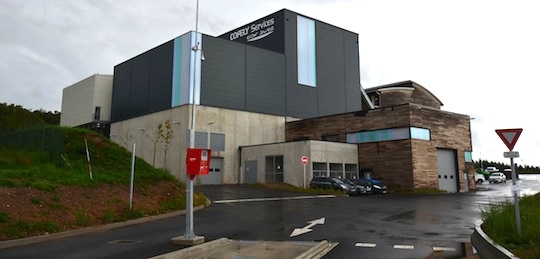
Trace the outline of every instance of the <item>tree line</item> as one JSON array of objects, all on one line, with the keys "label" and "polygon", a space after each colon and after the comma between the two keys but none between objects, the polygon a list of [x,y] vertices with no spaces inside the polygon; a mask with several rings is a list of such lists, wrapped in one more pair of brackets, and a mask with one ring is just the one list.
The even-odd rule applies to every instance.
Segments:
[{"label": "tree line", "polygon": [[[499,169],[499,171],[503,171],[505,169],[509,169],[511,168],[510,163],[504,163],[492,161],[484,160],[476,160],[478,161],[473,161],[476,169],[476,171],[481,171],[479,170],[484,169],[489,166],[493,166]],[[515,170],[519,173],[540,173],[540,168],[536,166],[524,165],[514,162],[516,165]]]},{"label": "tree line", "polygon": [[44,109],[34,110],[34,111],[26,109],[19,105],[3,103],[0,103],[0,130],[16,130],[31,127],[37,126],[52,125],[60,125],[60,112],[56,111],[52,112],[43,110]]}]

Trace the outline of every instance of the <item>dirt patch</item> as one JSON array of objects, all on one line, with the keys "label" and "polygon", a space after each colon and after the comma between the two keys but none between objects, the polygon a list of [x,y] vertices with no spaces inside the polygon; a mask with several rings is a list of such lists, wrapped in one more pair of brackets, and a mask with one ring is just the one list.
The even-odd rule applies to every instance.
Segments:
[{"label": "dirt patch", "polygon": [[[129,206],[130,186],[118,185],[102,185],[95,187],[67,186],[60,187],[54,192],[47,192],[32,188],[14,188],[0,187],[0,229],[14,228],[14,231],[0,231],[0,240],[5,240],[45,234],[49,232],[57,232],[104,224],[149,215],[154,215],[178,210],[178,201],[185,201],[185,190],[175,183],[165,181],[144,188],[135,186],[133,195],[132,210]],[[202,198],[196,196],[194,202],[198,204]]]}]

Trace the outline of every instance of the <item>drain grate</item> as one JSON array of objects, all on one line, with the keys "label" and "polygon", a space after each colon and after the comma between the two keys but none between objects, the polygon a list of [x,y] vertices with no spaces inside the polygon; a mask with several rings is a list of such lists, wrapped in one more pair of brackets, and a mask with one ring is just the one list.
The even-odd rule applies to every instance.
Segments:
[{"label": "drain grate", "polygon": [[137,244],[142,243],[142,241],[132,240],[117,240],[113,241],[107,243],[109,244],[113,244],[124,245],[133,245]]}]

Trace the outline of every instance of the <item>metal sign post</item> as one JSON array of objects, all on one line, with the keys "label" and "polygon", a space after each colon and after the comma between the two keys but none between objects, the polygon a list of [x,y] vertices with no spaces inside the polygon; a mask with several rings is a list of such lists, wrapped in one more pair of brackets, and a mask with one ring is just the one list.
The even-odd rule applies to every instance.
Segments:
[{"label": "metal sign post", "polygon": [[514,199],[515,213],[517,232],[519,237],[522,236],[519,203],[519,187],[516,180],[517,176],[515,169],[514,158],[519,158],[519,152],[512,151],[523,129],[500,129],[495,131],[503,141],[508,148],[509,148],[509,152],[504,152],[504,158],[510,158],[511,167],[512,183],[512,192]]},{"label": "metal sign post", "polygon": [[301,159],[301,161],[303,165],[303,187],[305,190],[306,186],[306,165],[307,165],[309,160],[307,156],[302,156]]}]

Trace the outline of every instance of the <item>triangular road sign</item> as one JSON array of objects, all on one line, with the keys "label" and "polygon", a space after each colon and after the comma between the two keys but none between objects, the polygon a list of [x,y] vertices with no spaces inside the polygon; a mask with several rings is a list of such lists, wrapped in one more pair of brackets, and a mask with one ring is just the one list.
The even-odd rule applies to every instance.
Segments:
[{"label": "triangular road sign", "polygon": [[501,129],[495,130],[496,132],[503,141],[510,151],[512,151],[523,129],[519,128],[515,128],[517,129]]}]

